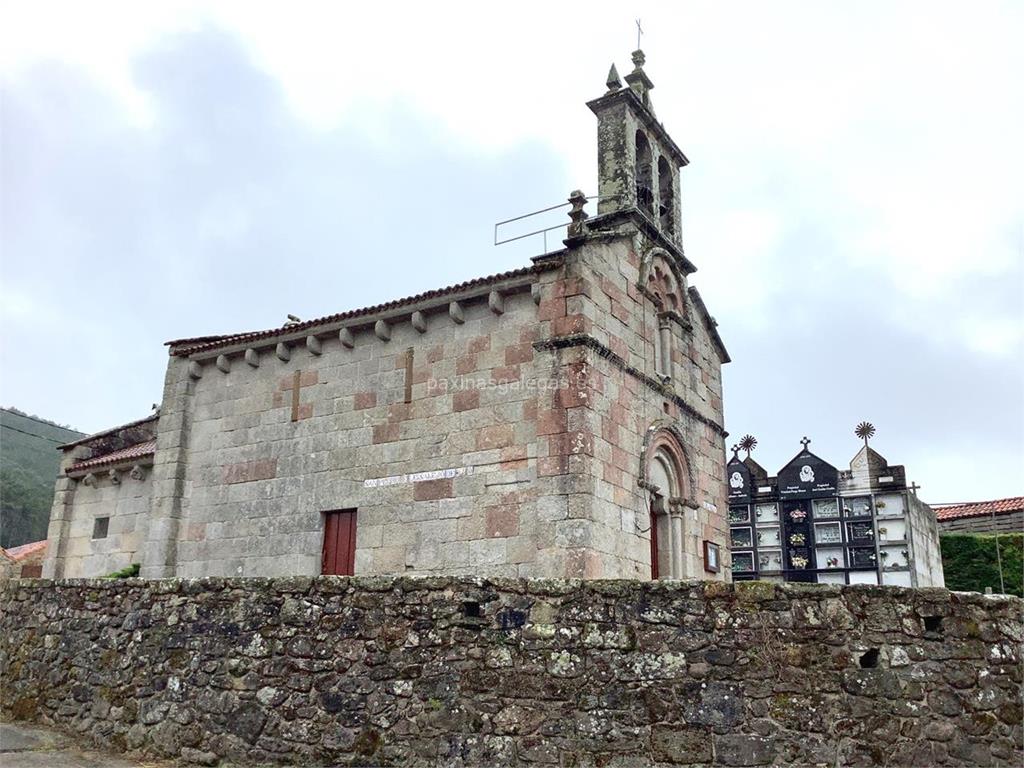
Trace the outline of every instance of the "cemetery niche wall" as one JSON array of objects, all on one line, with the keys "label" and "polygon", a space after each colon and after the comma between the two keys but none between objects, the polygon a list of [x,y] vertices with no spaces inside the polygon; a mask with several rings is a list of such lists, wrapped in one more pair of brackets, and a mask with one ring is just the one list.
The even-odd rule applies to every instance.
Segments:
[{"label": "cemetery niche wall", "polygon": [[[801,451],[772,478],[749,454],[757,442],[748,435],[734,450],[727,467],[732,575],[735,581],[752,580],[931,587],[944,585],[936,516],[929,506],[917,498],[917,485],[907,486],[905,467],[892,465],[866,443],[851,461],[849,470],[840,470],[809,450],[810,439],[803,438]],[[746,448],[746,459],[739,459],[739,449]]]}]

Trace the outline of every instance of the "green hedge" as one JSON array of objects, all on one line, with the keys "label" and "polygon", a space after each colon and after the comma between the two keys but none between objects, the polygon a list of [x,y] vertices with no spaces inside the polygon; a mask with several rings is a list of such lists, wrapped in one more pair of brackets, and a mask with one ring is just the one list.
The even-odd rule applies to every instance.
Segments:
[{"label": "green hedge", "polygon": [[140,569],[140,563],[134,563],[127,567],[103,577],[107,579],[122,579],[139,577]]},{"label": "green hedge", "polygon": [[[986,587],[991,587],[995,593],[1001,592],[996,549],[997,536],[993,534],[943,534],[940,539],[946,588],[951,590],[984,592]],[[1024,597],[1024,534],[1020,533],[998,534],[999,553],[1001,557],[1003,578],[1006,592]]]}]

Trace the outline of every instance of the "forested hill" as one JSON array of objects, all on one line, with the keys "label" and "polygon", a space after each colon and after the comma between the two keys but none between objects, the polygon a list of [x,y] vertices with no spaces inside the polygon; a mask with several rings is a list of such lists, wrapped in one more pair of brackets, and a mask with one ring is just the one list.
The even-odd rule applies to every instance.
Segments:
[{"label": "forested hill", "polygon": [[0,546],[7,548],[43,539],[46,535],[56,476],[59,468],[60,456],[57,446],[83,437],[82,433],[24,413],[16,409],[2,408],[0,412]]}]

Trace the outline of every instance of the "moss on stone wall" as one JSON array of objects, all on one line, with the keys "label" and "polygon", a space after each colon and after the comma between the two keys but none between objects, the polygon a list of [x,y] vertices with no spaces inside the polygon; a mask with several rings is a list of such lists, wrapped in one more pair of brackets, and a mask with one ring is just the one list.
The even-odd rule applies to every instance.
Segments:
[{"label": "moss on stone wall", "polygon": [[848,765],[1021,765],[1021,600],[931,589],[683,582],[481,580],[469,578],[294,578],[280,579],[9,581],[0,586],[0,704],[6,717],[53,722],[110,748],[198,763],[424,766],[697,764],[707,766]]}]

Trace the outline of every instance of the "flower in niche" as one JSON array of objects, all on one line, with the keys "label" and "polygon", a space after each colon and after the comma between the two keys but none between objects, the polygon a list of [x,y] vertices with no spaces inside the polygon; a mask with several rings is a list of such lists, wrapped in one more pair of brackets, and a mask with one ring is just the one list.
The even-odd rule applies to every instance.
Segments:
[{"label": "flower in niche", "polygon": [[790,519],[797,522],[802,521],[806,518],[807,514],[806,511],[798,507],[790,510],[789,515]]},{"label": "flower in niche", "polygon": [[791,562],[794,567],[799,568],[803,568],[807,566],[809,561],[805,557],[799,556],[791,556]]},{"label": "flower in niche", "polygon": [[828,567],[833,568],[838,567],[839,563],[838,557],[828,557],[826,562]]},{"label": "flower in niche", "polygon": [[790,535],[789,540],[791,544],[797,546],[801,546],[806,543],[806,538],[804,534],[800,533],[795,533]]}]

